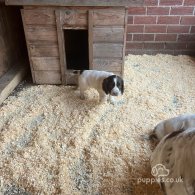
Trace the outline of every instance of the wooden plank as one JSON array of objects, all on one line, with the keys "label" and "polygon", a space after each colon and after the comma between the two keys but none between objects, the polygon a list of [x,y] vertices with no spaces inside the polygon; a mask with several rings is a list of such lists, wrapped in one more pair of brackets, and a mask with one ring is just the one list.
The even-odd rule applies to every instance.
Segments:
[{"label": "wooden plank", "polygon": [[36,9],[38,10],[34,9],[36,10],[23,10],[23,16],[25,25],[26,24],[34,24],[39,25],[37,24],[48,25],[55,25],[55,19],[54,10],[50,9]]},{"label": "wooden plank", "polygon": [[123,78],[124,74],[124,68],[125,58],[126,44],[126,40],[127,30],[128,16],[128,9],[126,9],[125,12],[125,17],[124,28],[124,32],[123,39],[124,37],[123,44],[123,52],[122,61],[123,59],[122,68],[121,75]]},{"label": "wooden plank", "polygon": [[60,13],[60,22],[62,26],[63,24],[63,28],[70,27],[70,26],[73,27],[87,27],[87,11],[85,10],[78,10],[64,9],[66,10],[61,10]]},{"label": "wooden plank", "polygon": [[26,33],[27,38],[29,43],[33,42],[33,43],[41,41],[45,41],[49,43],[57,43],[57,31],[56,26],[40,26],[36,25],[38,26],[32,25],[26,25],[25,31]]},{"label": "wooden plank", "polygon": [[108,42],[113,43],[123,43],[124,32],[124,28],[110,27],[104,27],[100,28],[94,28],[94,32],[93,30],[94,36],[94,42],[105,42],[110,43]]},{"label": "wooden plank", "polygon": [[58,57],[33,57],[31,58],[33,65],[33,69],[36,70],[60,70],[60,62]]},{"label": "wooden plank", "polygon": [[93,15],[94,22],[94,26],[120,26],[124,27],[124,21],[125,13],[125,9],[103,9],[101,10],[94,10],[94,17]]},{"label": "wooden plank", "polygon": [[33,57],[59,57],[58,45],[29,45],[30,52],[30,56]]},{"label": "wooden plank", "polygon": [[93,44],[94,58],[121,58],[122,60],[123,50],[123,44],[106,43],[95,43]]},{"label": "wooden plank", "polygon": [[[9,60],[8,55],[9,57],[8,53],[9,54],[5,46],[5,48],[1,47],[3,48],[0,48],[0,66],[0,71],[5,73],[8,69],[10,66]],[[0,47],[2,46],[4,44],[0,45]],[[0,38],[1,40],[1,36]]]},{"label": "wooden plank", "polygon": [[32,61],[30,57],[31,57],[30,52],[30,47],[27,40],[26,31],[26,24],[24,20],[24,10],[21,10],[21,14],[24,28],[24,32],[27,45],[27,49],[28,53],[30,66],[31,70],[31,73],[33,82],[34,84],[35,80],[33,69]]},{"label": "wooden plank", "polygon": [[0,78],[0,104],[7,98],[14,89],[23,79],[27,72],[27,68],[26,64],[22,64],[21,66],[14,66],[5,74]]},{"label": "wooden plank", "polygon": [[38,84],[61,84],[61,76],[60,71],[34,71],[35,79],[35,83]]},{"label": "wooden plank", "polygon": [[78,85],[78,79],[79,75],[78,74],[74,74],[72,70],[66,70],[66,74],[65,72],[66,76],[66,85]]},{"label": "wooden plank", "polygon": [[95,59],[93,60],[94,66],[93,64],[94,68],[94,69],[98,70],[107,71],[112,71],[121,72],[122,68],[122,60],[120,59]]},{"label": "wooden plank", "polygon": [[89,69],[94,69],[93,64],[93,37],[94,39],[93,32],[93,12],[94,11],[90,10],[88,12],[88,39],[89,55]]},{"label": "wooden plank", "polygon": [[61,26],[60,19],[61,12],[60,10],[56,10],[55,13],[56,17],[57,27],[58,43],[59,51],[60,60],[61,74],[62,84],[66,84],[65,72],[67,68],[66,63],[65,43],[63,30]]},{"label": "wooden plank", "polygon": [[144,2],[144,0],[106,0],[100,0],[102,1],[96,0],[87,0],[83,1],[79,0],[43,0],[39,1],[35,0],[5,0],[6,5],[32,5],[51,6],[142,6]]}]

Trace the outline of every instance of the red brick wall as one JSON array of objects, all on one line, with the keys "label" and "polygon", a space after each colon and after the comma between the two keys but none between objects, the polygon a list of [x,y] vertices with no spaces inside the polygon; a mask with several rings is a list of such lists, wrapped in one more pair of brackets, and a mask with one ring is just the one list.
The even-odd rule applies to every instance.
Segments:
[{"label": "red brick wall", "polygon": [[195,55],[195,0],[145,0],[144,6],[140,7],[130,7],[128,10],[128,22],[127,33],[126,54],[147,54],[166,53],[176,55],[180,54],[184,54]]}]

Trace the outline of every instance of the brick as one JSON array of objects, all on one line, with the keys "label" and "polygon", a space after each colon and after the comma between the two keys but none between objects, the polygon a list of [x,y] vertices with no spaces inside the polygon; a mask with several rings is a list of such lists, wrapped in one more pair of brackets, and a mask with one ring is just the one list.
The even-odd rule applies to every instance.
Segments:
[{"label": "brick", "polygon": [[167,33],[188,33],[190,28],[190,26],[168,26],[167,29]]},{"label": "brick", "polygon": [[128,10],[128,14],[131,15],[145,15],[146,13],[146,7],[129,7]]},{"label": "brick", "polygon": [[133,37],[133,41],[154,41],[154,34],[134,34]]},{"label": "brick", "polygon": [[148,33],[165,33],[166,31],[166,26],[164,25],[146,25],[145,28],[145,32]]},{"label": "brick", "polygon": [[177,34],[156,34],[155,41],[166,41],[164,42],[169,41],[176,41],[177,37]]},{"label": "brick", "polygon": [[164,49],[164,43],[144,43],[144,49]]},{"label": "brick", "polygon": [[179,24],[180,18],[179,16],[159,16],[158,18],[158,22],[156,23],[161,24]]},{"label": "brick", "polygon": [[159,5],[163,5],[170,6],[182,5],[183,1],[184,0],[160,0]]},{"label": "brick", "polygon": [[135,16],[134,19],[134,24],[156,24],[156,16]]},{"label": "brick", "polygon": [[132,41],[132,34],[130,34],[128,33],[126,37],[126,41]]},{"label": "brick", "polygon": [[191,43],[189,43],[187,44],[187,48],[191,49],[195,49],[195,42]]},{"label": "brick", "polygon": [[185,5],[195,6],[195,0],[185,0],[184,2],[184,6]]},{"label": "brick", "polygon": [[128,24],[133,24],[133,16],[128,16]]},{"label": "brick", "polygon": [[127,32],[130,33],[143,33],[144,25],[128,25],[127,28]]},{"label": "brick", "polygon": [[169,15],[169,9],[171,8],[165,7],[148,7],[147,10],[147,15]]},{"label": "brick", "polygon": [[172,7],[171,10],[170,14],[173,15],[193,15],[194,7]]},{"label": "brick", "polygon": [[195,26],[192,26],[191,29],[190,33],[195,33]]},{"label": "brick", "polygon": [[170,49],[177,50],[181,50],[186,49],[186,43],[166,43],[165,45],[165,49]]},{"label": "brick", "polygon": [[140,42],[140,43],[127,42],[126,45],[126,49],[142,49],[143,47],[143,43]]},{"label": "brick", "polygon": [[186,42],[189,41],[195,41],[195,34],[180,34],[178,37],[178,41]]},{"label": "brick", "polygon": [[158,5],[158,0],[144,0],[144,5],[147,6],[153,6]]},{"label": "brick", "polygon": [[195,24],[195,16],[182,16],[181,19],[181,24],[187,25],[191,25]]}]

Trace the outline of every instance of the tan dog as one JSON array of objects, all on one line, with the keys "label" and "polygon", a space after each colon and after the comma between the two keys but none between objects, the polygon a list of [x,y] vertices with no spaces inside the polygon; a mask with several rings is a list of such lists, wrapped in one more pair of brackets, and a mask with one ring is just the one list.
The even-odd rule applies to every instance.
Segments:
[{"label": "tan dog", "polygon": [[[151,167],[152,169],[151,174],[156,178],[165,194],[168,195],[195,195],[195,149],[194,151],[195,145],[195,127],[187,129],[175,131],[165,136],[160,142],[155,149],[151,157]],[[185,127],[189,125],[194,125],[194,115],[187,115],[168,121],[168,127],[174,127],[174,130],[183,123]],[[167,129],[168,131],[171,129]]]},{"label": "tan dog", "polygon": [[191,127],[195,127],[195,114],[184,114],[186,115],[181,115],[177,117],[171,118],[163,121],[158,124],[157,125],[154,129],[152,133],[150,134],[150,138],[154,138],[158,140],[159,141],[165,136],[168,134],[181,129],[185,130]]}]

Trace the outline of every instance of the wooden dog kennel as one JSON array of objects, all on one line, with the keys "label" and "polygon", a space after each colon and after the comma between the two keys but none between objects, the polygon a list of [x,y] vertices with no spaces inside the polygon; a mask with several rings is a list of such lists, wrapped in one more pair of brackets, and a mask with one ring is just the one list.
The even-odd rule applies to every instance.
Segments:
[{"label": "wooden dog kennel", "polygon": [[99,1],[95,0],[91,1],[87,0],[86,1],[78,0],[74,1],[70,0],[60,0],[56,1],[46,0],[39,1],[31,0],[6,0],[6,5],[22,5],[23,9],[21,10],[29,57],[33,81],[38,84],[69,84],[74,83],[73,78],[72,70],[93,69],[111,71],[119,75],[123,76],[123,72],[125,51],[127,16],[127,6],[134,6],[143,4],[143,0],[130,0],[111,1],[105,0]]}]

